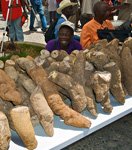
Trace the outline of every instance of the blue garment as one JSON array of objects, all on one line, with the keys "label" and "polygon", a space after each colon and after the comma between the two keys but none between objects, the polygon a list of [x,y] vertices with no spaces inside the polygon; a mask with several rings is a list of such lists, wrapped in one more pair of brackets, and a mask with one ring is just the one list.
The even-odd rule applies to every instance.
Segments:
[{"label": "blue garment", "polygon": [[58,36],[59,28],[62,23],[66,21],[67,20],[63,17],[60,17],[58,20],[58,21],[55,27],[55,33],[54,31],[55,37],[56,39]]},{"label": "blue garment", "polygon": [[42,4],[42,0],[31,0],[29,1],[33,4],[34,2],[37,6],[38,5]]},{"label": "blue garment", "polygon": [[[42,28],[43,30],[47,28],[47,24],[46,17],[44,15],[44,9],[42,4],[42,0],[31,0],[31,3],[35,12],[37,12],[39,14],[42,26]],[[31,11],[30,18],[30,27],[28,28],[32,29],[34,26],[35,16],[33,12],[34,11]]]},{"label": "blue garment", "polygon": [[23,31],[21,25],[21,17],[19,17],[19,18],[13,21],[8,21],[9,33],[10,40],[11,39],[14,41],[24,41]]}]

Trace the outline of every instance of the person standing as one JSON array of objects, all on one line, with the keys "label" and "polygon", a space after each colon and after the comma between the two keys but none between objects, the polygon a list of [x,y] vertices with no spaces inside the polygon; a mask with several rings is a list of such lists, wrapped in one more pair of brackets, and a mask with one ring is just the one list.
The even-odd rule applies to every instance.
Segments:
[{"label": "person standing", "polygon": [[57,5],[56,0],[48,0],[48,10],[50,18],[50,23],[51,25],[53,21],[54,22],[56,19],[56,13]]},{"label": "person standing", "polygon": [[[30,1],[35,12],[37,12],[39,15],[41,21],[42,29],[40,29],[44,32],[45,32],[47,27],[47,23],[46,18],[44,14],[44,8],[42,2],[42,0],[32,0]],[[37,31],[36,27],[35,29],[34,27],[35,15],[33,11],[33,10],[31,10],[30,19],[30,26],[29,27],[30,31]]]},{"label": "person standing", "polygon": [[[9,32],[9,36],[11,41],[24,41],[24,39],[22,27],[21,23],[22,11],[22,5],[20,0],[15,0],[11,2],[11,6],[10,8],[8,7],[9,3],[10,0],[3,0],[1,1],[2,9],[3,18],[6,20],[6,17],[8,17],[7,25],[8,25]],[[7,16],[7,12],[9,8],[9,16]]]}]

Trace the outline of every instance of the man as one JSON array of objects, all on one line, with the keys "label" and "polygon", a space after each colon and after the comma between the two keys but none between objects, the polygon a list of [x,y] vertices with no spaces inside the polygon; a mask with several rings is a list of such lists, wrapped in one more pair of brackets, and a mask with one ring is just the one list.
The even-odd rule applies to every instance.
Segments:
[{"label": "man", "polygon": [[[47,27],[47,23],[46,18],[44,15],[44,9],[42,4],[42,0],[31,0],[31,3],[33,7],[34,11],[38,13],[41,21],[42,27],[42,31],[45,32]],[[35,29],[34,27],[35,15],[33,11],[31,9],[30,20],[30,26],[29,27],[30,31],[37,31],[36,27]]]},{"label": "man", "polygon": [[60,18],[59,18],[57,23],[55,27],[55,38],[59,37],[58,36],[59,27],[61,24],[62,23],[65,21],[66,21],[70,18],[69,17],[75,14],[74,7],[72,7],[78,4],[76,3],[74,3],[69,0],[65,0],[61,1],[61,3],[59,4],[59,8],[57,9],[57,13],[62,15],[61,16]]},{"label": "man", "polygon": [[96,43],[99,39],[98,35],[97,34],[97,30],[100,29],[106,29],[104,28],[112,29],[114,28],[112,24],[109,20],[107,20],[111,12],[111,8],[107,3],[100,1],[101,2],[97,2],[94,6],[93,10],[94,14],[94,18],[83,26],[81,34],[81,41],[80,41],[82,45],[83,49],[88,48],[91,44]]},{"label": "man", "polygon": [[[9,32],[9,36],[11,41],[23,41],[24,39],[23,32],[21,24],[22,10],[22,5],[20,0],[16,1],[18,0],[11,1],[11,6],[10,8],[8,7],[9,3],[10,0],[3,0],[1,1],[2,9],[2,13],[5,20],[6,20],[6,17],[8,17],[8,23],[7,21]],[[7,12],[9,8],[9,16],[7,16]]]},{"label": "man", "polygon": [[46,49],[50,51],[51,53],[54,50],[64,50],[69,54],[74,50],[82,50],[82,47],[79,42],[73,39],[75,26],[74,25],[74,24],[69,21],[66,21],[64,22],[60,25],[59,30],[58,39],[54,39],[49,41],[46,46]]}]

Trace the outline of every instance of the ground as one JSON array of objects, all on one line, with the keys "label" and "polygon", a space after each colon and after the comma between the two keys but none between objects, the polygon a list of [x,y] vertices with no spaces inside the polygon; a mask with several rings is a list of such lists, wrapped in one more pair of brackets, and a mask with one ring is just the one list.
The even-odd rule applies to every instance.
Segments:
[{"label": "ground", "polygon": [[64,150],[132,150],[132,113],[128,115],[115,122],[114,122],[107,126],[88,136],[73,144],[63,149]]}]

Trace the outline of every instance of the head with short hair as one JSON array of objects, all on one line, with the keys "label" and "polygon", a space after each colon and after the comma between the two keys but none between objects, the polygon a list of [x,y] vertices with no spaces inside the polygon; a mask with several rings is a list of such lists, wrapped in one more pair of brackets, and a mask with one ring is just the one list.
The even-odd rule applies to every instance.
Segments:
[{"label": "head with short hair", "polygon": [[106,3],[102,1],[100,1],[96,3],[95,4],[93,8],[94,16],[95,20],[96,20],[101,23],[107,19],[108,19],[111,13],[112,7],[111,7]]}]

